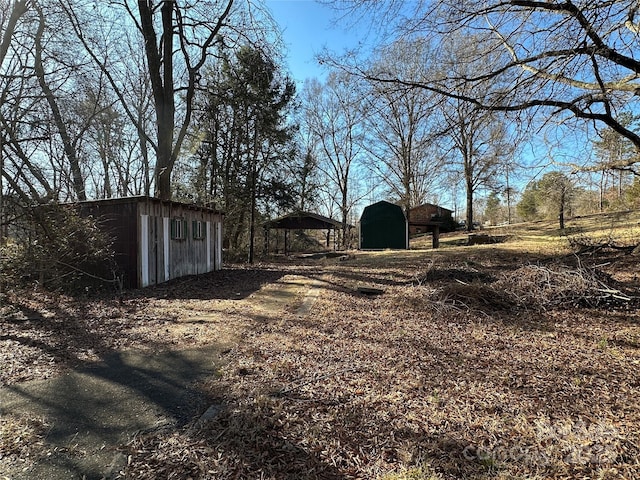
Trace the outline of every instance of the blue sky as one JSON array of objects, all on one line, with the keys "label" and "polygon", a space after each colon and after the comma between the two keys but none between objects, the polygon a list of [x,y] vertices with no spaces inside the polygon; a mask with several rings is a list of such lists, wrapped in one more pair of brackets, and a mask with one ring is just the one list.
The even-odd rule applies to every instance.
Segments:
[{"label": "blue sky", "polygon": [[311,0],[266,0],[266,4],[276,21],[280,25],[287,50],[288,67],[293,78],[296,82],[301,83],[307,78],[323,78],[325,73],[322,67],[314,57],[326,48],[336,53],[341,53],[345,50],[356,46],[361,36],[356,28],[347,29],[344,23],[337,25],[334,21],[336,14],[331,8]]}]

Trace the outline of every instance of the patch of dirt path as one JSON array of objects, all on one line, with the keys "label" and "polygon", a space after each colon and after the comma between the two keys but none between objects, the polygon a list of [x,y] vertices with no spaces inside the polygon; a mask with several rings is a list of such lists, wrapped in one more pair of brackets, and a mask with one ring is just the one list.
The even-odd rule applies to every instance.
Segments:
[{"label": "patch of dirt path", "polygon": [[[45,310],[34,297],[4,322],[0,341],[32,350],[36,370],[23,361],[30,355],[14,357],[11,367],[25,378],[44,377],[44,380],[19,381],[21,377],[5,372],[10,380],[0,391],[0,476],[18,480],[35,478],[60,479],[86,479],[119,478],[128,458],[116,448],[141,432],[174,431],[198,418],[215,401],[197,385],[205,379],[216,378],[218,370],[225,362],[225,355],[256,322],[292,313],[304,314],[314,302],[315,294],[308,295],[313,279],[303,275],[270,272],[271,280],[253,291],[247,291],[247,283],[235,283],[226,294],[208,295],[195,288],[192,295],[163,295],[167,286],[155,289],[157,296],[148,300],[143,308],[139,308],[144,300],[138,299],[120,304],[109,303],[111,310],[97,317],[112,327],[117,325],[122,337],[104,335],[115,344],[99,344],[94,335],[104,331],[89,317],[96,307],[85,309],[66,298],[59,299],[55,309]],[[40,367],[38,359],[48,355],[51,360]],[[59,318],[62,311],[74,312],[69,318]],[[81,325],[90,327],[88,332],[80,332]],[[69,333],[79,333],[76,339]],[[82,337],[88,345],[82,345]]]},{"label": "patch of dirt path", "polygon": [[[139,437],[127,448],[133,458],[127,472],[138,479],[153,479],[158,472],[179,472],[184,478],[219,479],[235,478],[296,479],[499,479],[636,478],[640,469],[640,414],[637,366],[640,362],[640,312],[635,305],[614,304],[604,307],[580,307],[570,298],[568,304],[531,309],[508,302],[508,295],[530,293],[492,289],[496,297],[486,297],[487,287],[513,274],[524,262],[512,253],[504,257],[466,252],[458,258],[442,259],[412,252],[391,256],[387,263],[380,253],[370,262],[364,254],[343,265],[326,266],[314,305],[302,319],[294,310],[275,314],[266,311],[244,332],[243,341],[230,351],[220,376],[204,385],[221,407],[200,429]],[[357,293],[362,285],[385,292],[372,296]]]}]

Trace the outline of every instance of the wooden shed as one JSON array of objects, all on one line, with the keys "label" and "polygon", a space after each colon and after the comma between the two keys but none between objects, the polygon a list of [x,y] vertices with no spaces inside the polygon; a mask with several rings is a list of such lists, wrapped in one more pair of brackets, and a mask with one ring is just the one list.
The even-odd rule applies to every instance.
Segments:
[{"label": "wooden shed", "polygon": [[380,201],[364,208],[360,221],[360,249],[408,249],[408,224],[402,208],[398,205],[385,201]]},{"label": "wooden shed", "polygon": [[152,197],[139,196],[133,197],[79,202],[81,215],[95,217],[100,227],[112,237],[117,263],[123,277],[123,285],[128,288],[144,287],[188,275],[201,274],[222,268],[222,257],[223,213],[209,208],[172,201],[165,201]]}]

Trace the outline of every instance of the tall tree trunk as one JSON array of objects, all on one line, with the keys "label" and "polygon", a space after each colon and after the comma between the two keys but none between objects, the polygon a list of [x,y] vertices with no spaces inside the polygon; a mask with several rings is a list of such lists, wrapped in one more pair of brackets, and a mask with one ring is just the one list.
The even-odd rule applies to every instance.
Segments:
[{"label": "tall tree trunk", "polygon": [[506,191],[505,189],[507,204],[507,225],[511,225],[512,221],[511,214],[511,192],[509,176],[509,169],[507,166],[505,178],[506,178]]},{"label": "tall tree trunk", "polygon": [[249,264],[254,264],[254,253],[255,231],[256,195],[256,167],[255,163],[258,159],[254,159],[254,163],[252,166],[251,176],[250,197],[250,214],[249,237],[249,245],[248,260]]},{"label": "tall tree trunk", "polygon": [[466,196],[466,228],[468,232],[473,231],[473,191],[472,186],[470,181],[467,181]]},{"label": "tall tree trunk", "polygon": [[[4,132],[0,132],[0,247],[5,245],[7,235],[6,234],[8,227],[4,221],[5,216],[4,211],[5,211],[4,200],[4,180],[3,182],[4,162],[3,152],[4,144]],[[3,282],[0,282],[0,293],[3,293],[2,286]]]},{"label": "tall tree trunk", "polygon": [[345,181],[345,186],[342,190],[342,200],[341,211],[342,219],[341,217],[342,227],[342,231],[341,248],[346,250],[347,246],[348,224],[348,193]]},{"label": "tall tree trunk", "polygon": [[[15,2],[7,23],[4,30],[0,45],[0,67],[1,67],[9,49],[10,43],[13,37],[13,33],[20,18],[28,10],[28,0],[21,0]],[[4,222],[5,217],[4,212],[5,208],[4,203],[4,185],[3,181],[4,163],[3,155],[4,139],[4,131],[0,135],[0,245],[4,245],[5,240],[8,227]],[[0,294],[2,285],[0,282]]]},{"label": "tall tree trunk", "polygon": [[618,197],[619,201],[622,197],[623,195],[623,171],[619,171],[618,174]]},{"label": "tall tree trunk", "polygon": [[0,45],[0,66],[1,66],[7,54],[16,27],[20,17],[26,13],[29,7],[29,0],[18,0],[15,1],[3,33]]},{"label": "tall tree trunk", "polygon": [[559,222],[559,226],[560,230],[564,230],[565,228],[565,208],[566,196],[564,191],[562,191],[560,196],[559,207],[559,214],[558,218]]},{"label": "tall tree trunk", "polygon": [[249,244],[249,251],[248,260],[251,265],[254,261],[254,253],[256,210],[257,184],[258,161],[259,153],[260,139],[259,124],[257,118],[254,118],[253,137],[253,152],[250,158],[251,163],[250,168],[250,205]]},{"label": "tall tree trunk", "polygon": [[464,177],[466,189],[466,228],[467,232],[471,232],[473,229],[473,184],[474,180],[473,163],[473,151],[472,146],[468,145],[466,134],[463,136],[462,149]]},{"label": "tall tree trunk", "polygon": [[108,153],[103,153],[101,158],[104,171],[104,187],[103,192],[105,198],[113,198],[113,193],[110,176],[109,167],[109,161],[107,157]]},{"label": "tall tree trunk", "polygon": [[170,121],[165,109],[163,109],[163,120],[158,120],[158,147],[155,172],[154,171],[155,191],[155,196],[164,200],[170,200],[172,195],[171,188],[171,175],[173,168],[173,163],[172,148],[173,140],[172,136],[173,132],[173,113]]},{"label": "tall tree trunk", "polygon": [[55,96],[46,81],[44,68],[42,60],[42,37],[44,33],[45,25],[44,15],[41,9],[38,9],[39,20],[39,24],[35,39],[35,46],[34,69],[40,86],[51,110],[56,128],[62,141],[65,154],[69,163],[74,191],[78,200],[82,201],[86,200],[86,191],[78,157],[74,144],[70,136]]},{"label": "tall tree trunk", "polygon": [[599,211],[601,214],[604,210],[604,192],[605,184],[604,186],[605,180],[605,171],[603,170],[601,174],[601,178],[599,192]]},{"label": "tall tree trunk", "polygon": [[175,120],[175,104],[173,86],[173,41],[174,37],[173,16],[175,1],[164,1],[161,8],[162,30],[162,44],[159,45],[153,21],[153,2],[147,1],[138,1],[141,30],[144,38],[146,54],[156,113],[157,129],[157,152],[156,167],[154,172],[155,190],[155,196],[165,200],[171,200],[171,174],[173,169],[174,159],[173,147]]},{"label": "tall tree trunk", "polygon": [[405,219],[407,223],[406,234],[405,232],[406,237],[405,241],[407,249],[410,247],[409,242],[409,232],[410,214],[410,210],[412,206],[412,200],[411,179],[410,160],[411,159],[407,158],[405,164],[406,168],[404,169],[403,176],[403,184],[405,200],[404,203],[404,207]]}]

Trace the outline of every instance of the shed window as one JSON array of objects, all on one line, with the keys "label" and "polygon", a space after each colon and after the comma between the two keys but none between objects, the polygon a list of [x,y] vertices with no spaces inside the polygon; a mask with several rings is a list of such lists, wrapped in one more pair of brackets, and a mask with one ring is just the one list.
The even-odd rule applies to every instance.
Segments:
[{"label": "shed window", "polygon": [[173,218],[171,221],[171,238],[177,240],[181,240],[186,238],[187,234],[187,221],[181,218]]},{"label": "shed window", "polygon": [[206,236],[206,232],[205,223],[201,221],[197,221],[195,219],[192,223],[192,227],[193,237],[195,239],[204,239]]}]

